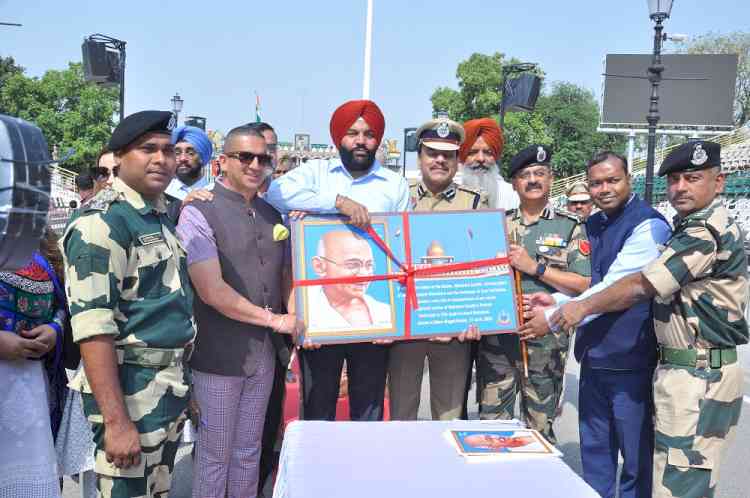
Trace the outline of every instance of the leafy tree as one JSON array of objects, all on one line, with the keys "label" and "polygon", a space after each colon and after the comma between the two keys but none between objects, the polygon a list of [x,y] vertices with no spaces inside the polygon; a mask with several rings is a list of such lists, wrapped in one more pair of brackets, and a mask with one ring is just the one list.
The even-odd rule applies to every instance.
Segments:
[{"label": "leafy tree", "polygon": [[735,126],[741,126],[750,120],[750,32],[734,32],[728,34],[708,33],[678,45],[677,52],[691,54],[738,54],[738,66],[735,97]]},{"label": "leafy tree", "polygon": [[25,76],[22,71],[12,72],[0,85],[0,113],[16,116],[34,123],[42,129],[51,149],[56,145],[61,152],[74,148],[74,154],[63,166],[79,171],[91,165],[99,151],[109,138],[113,124],[113,114],[117,106],[117,90],[99,87],[84,80],[81,63],[70,63],[67,70],[49,70],[40,78]]},{"label": "leafy tree", "polygon": [[588,160],[597,150],[608,149],[623,152],[626,140],[622,136],[602,134],[596,131],[599,119],[599,106],[591,92],[572,83],[556,83],[550,92],[540,97],[535,111],[541,115],[551,139],[551,144],[553,151],[553,166],[558,177],[565,177],[581,172]]},{"label": "leafy tree", "polygon": [[24,70],[25,69],[17,65],[13,57],[6,57],[0,56],[0,88],[2,87],[5,80],[14,74],[23,73]]},{"label": "leafy tree", "polygon": [[[583,171],[587,160],[599,149],[610,148],[620,152],[624,150],[625,140],[621,137],[610,136],[596,132],[599,119],[598,105],[592,93],[571,83],[560,83],[553,86],[550,92],[540,96],[534,112],[510,112],[505,114],[505,142],[502,163],[507,173],[507,164],[510,158],[531,143],[539,143],[552,146],[553,152],[553,166],[559,178]],[[459,90],[439,86],[431,96],[433,111],[446,110],[450,117],[459,122],[482,117],[498,118],[501,99],[502,65],[520,62],[515,59],[506,59],[503,54],[484,55],[475,53],[459,64],[456,74]],[[535,73],[543,77],[543,73],[539,68]]]}]

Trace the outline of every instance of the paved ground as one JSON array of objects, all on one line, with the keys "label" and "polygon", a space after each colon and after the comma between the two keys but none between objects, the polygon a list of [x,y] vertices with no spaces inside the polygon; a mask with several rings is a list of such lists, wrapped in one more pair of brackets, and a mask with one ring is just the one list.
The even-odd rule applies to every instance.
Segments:
[{"label": "paved ground", "polygon": [[[740,350],[740,360],[745,371],[745,402],[736,437],[724,458],[719,487],[715,498],[750,498],[750,474],[748,464],[750,460],[750,346],[742,346]],[[578,435],[577,412],[578,399],[577,395],[578,375],[579,369],[577,364],[571,360],[568,365],[566,376],[566,386],[563,413],[556,423],[555,429],[559,440],[559,448],[564,454],[564,460],[576,473],[581,474],[581,465]],[[192,463],[189,453],[191,447],[183,447],[178,456],[171,498],[190,498],[191,469]],[[427,386],[428,379],[426,375],[420,414],[421,419],[429,420],[429,396]],[[64,498],[74,498],[81,495],[77,485],[68,479],[65,483]],[[471,409],[470,417],[477,418],[476,404]],[[267,494],[270,498],[270,488]]]}]

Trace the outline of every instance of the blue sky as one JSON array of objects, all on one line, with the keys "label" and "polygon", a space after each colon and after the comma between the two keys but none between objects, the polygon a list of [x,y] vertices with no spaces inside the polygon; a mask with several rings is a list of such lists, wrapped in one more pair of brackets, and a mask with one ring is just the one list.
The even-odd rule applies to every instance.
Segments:
[{"label": "blue sky", "polygon": [[[332,111],[345,100],[361,98],[366,0],[181,2],[167,1],[56,1],[0,0],[0,21],[24,23],[22,28],[0,27],[0,55],[11,55],[32,75],[41,75],[46,69],[59,69],[81,58],[80,43],[86,35],[101,32],[127,41],[126,113],[153,108],[170,109],[170,98],[177,90],[185,101],[183,115],[200,115],[208,118],[208,127],[225,131],[254,118],[254,90],[261,95],[263,118],[277,128],[281,140],[291,141],[294,133],[310,133],[312,143],[329,143],[328,124]],[[456,86],[456,65],[474,52],[489,53],[497,51],[542,65],[547,75],[546,82],[572,81],[599,94],[603,57],[608,53],[650,53],[653,33],[645,0],[545,0],[518,2],[490,0],[461,1],[433,0],[374,0],[373,58],[371,96],[382,108],[387,119],[386,137],[401,139],[404,127],[417,126],[431,117],[430,95],[438,85]],[[750,3],[746,0],[676,0],[671,17],[666,24],[666,31],[694,36],[711,31],[723,33],[750,29]]]}]

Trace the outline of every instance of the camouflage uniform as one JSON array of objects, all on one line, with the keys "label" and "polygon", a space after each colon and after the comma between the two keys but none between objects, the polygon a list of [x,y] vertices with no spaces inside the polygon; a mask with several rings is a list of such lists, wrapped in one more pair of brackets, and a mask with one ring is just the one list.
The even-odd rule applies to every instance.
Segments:
[{"label": "camouflage uniform", "polygon": [[[570,338],[565,331],[548,334],[540,339],[527,341],[529,360],[529,378],[524,380],[519,339],[514,335],[484,336],[480,343],[478,370],[480,389],[480,419],[512,419],[517,392],[521,391],[521,416],[530,427],[539,431],[551,442],[557,442],[552,426],[562,393],[565,366]],[[563,271],[573,272],[588,277],[591,273],[588,244],[584,226],[576,216],[566,211],[547,206],[536,223],[525,225],[520,210],[507,211],[507,223],[509,238],[516,241],[526,249],[531,258]],[[523,274],[521,284],[524,293],[541,292],[557,292],[554,288],[529,275]]]},{"label": "camouflage uniform", "polygon": [[748,286],[747,262],[743,247],[744,238],[737,223],[731,218],[719,199],[715,199],[709,206],[682,219],[675,218],[675,230],[662,255],[642,272],[655,289],[654,314],[655,330],[660,347],[660,362],[654,375],[655,442],[653,497],[713,497],[722,451],[733,434],[739,418],[742,404],[743,373],[737,359],[735,345],[748,343],[748,328],[743,312],[747,304]]},{"label": "camouflage uniform", "polygon": [[[461,415],[467,389],[466,378],[469,374],[471,344],[454,340],[444,343],[421,340],[403,342],[392,345],[389,352],[389,377],[390,411],[392,420],[417,420],[425,358],[428,357],[430,377],[430,401],[433,420],[454,420]],[[447,211],[485,209],[489,208],[488,199],[486,195],[453,183],[436,196],[421,182],[410,184],[410,206],[413,211]]]},{"label": "camouflage uniform", "polygon": [[118,178],[111,187],[102,191],[72,220],[60,242],[65,261],[66,287],[72,319],[73,337],[76,342],[99,335],[112,335],[115,341],[120,382],[127,411],[139,433],[142,450],[140,465],[126,469],[120,469],[107,462],[103,446],[104,427],[102,417],[84,371],[80,370],[69,386],[82,393],[84,411],[92,425],[96,445],[95,464],[99,494],[104,497],[166,497],[169,491],[174,460],[185,418],[189,385],[182,357],[196,334],[192,314],[193,293],[188,279],[185,255],[175,235],[175,227],[168,218],[163,197],[152,205]]}]

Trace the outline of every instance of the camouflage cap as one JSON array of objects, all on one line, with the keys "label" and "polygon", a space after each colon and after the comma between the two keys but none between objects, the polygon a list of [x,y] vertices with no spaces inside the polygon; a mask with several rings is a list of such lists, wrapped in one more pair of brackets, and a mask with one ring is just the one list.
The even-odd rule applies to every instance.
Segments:
[{"label": "camouflage cap", "polygon": [[658,176],[663,176],[673,172],[694,171],[721,166],[721,148],[720,144],[708,141],[699,140],[689,142],[681,145],[672,151],[663,161],[658,171]]},{"label": "camouflage cap", "polygon": [[129,115],[120,122],[112,133],[108,146],[109,151],[118,151],[124,148],[144,134],[151,132],[170,134],[176,125],[176,118],[173,113],[166,111],[146,110]]},{"label": "camouflage cap", "polygon": [[462,125],[456,122],[446,118],[437,118],[429,121],[425,123],[417,130],[416,135],[419,143],[433,149],[448,151],[458,150],[463,142],[465,137],[464,129]]},{"label": "camouflage cap", "polygon": [[591,197],[587,186],[585,182],[577,182],[570,186],[566,192],[567,201],[590,201]]},{"label": "camouflage cap", "polygon": [[546,146],[539,144],[534,144],[524,149],[518,153],[511,159],[509,172],[509,176],[512,177],[520,170],[528,166],[535,165],[543,165],[550,166],[552,151]]}]

